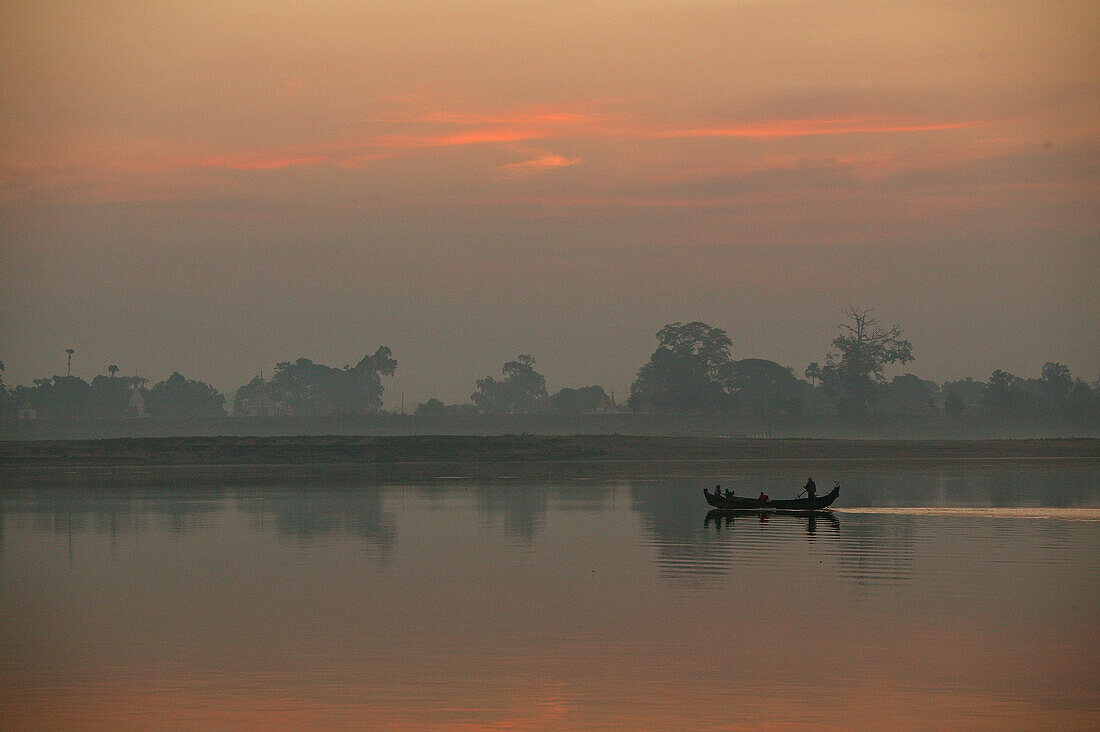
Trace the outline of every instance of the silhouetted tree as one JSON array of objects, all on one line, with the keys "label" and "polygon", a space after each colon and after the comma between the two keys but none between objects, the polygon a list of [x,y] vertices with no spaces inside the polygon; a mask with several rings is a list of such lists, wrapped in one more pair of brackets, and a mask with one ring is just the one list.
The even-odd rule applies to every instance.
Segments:
[{"label": "silhouetted tree", "polygon": [[414,414],[418,416],[445,416],[447,404],[436,398],[431,398],[426,402],[418,404],[415,410]]},{"label": "silhouetted tree", "polygon": [[478,414],[478,408],[471,404],[446,404],[440,400],[435,398],[431,398],[426,402],[418,404],[415,410],[415,415],[419,416],[436,417],[469,417]]},{"label": "silhouetted tree", "polygon": [[301,415],[363,414],[377,411],[382,405],[383,387],[381,381],[381,375],[393,375],[398,364],[389,348],[382,346],[374,354],[365,356],[354,367],[339,369],[315,363],[303,357],[293,362],[281,362],[276,365],[274,374],[269,383],[272,399],[285,403],[293,414]]},{"label": "silhouetted tree", "polygon": [[804,373],[805,378],[810,379],[812,387],[816,388],[817,384],[817,380],[821,378],[821,367],[819,363],[815,362],[811,362],[807,367]]},{"label": "silhouetted tree", "polygon": [[31,404],[41,417],[60,419],[86,419],[94,416],[94,406],[89,384],[78,377],[66,376],[55,376],[51,379],[34,379],[35,388],[29,395]]},{"label": "silhouetted tree", "polygon": [[831,343],[838,352],[828,354],[820,375],[826,392],[837,401],[838,410],[848,413],[864,413],[873,400],[876,386],[884,382],[884,366],[895,363],[907,363],[913,360],[911,342],[902,338],[902,330],[896,325],[884,330],[872,315],[872,310],[852,306],[843,311],[849,322],[837,325],[842,332]]},{"label": "silhouetted tree", "polygon": [[200,381],[188,380],[176,371],[167,380],[157,383],[150,391],[145,405],[152,416],[168,419],[186,419],[217,418],[225,416],[224,406],[225,398],[217,389]]},{"label": "silhouetted tree", "polygon": [[800,414],[803,410],[804,389],[809,386],[795,378],[791,369],[770,360],[751,358],[731,362],[721,370],[721,381],[739,409],[755,414]]},{"label": "silhouetted tree", "polygon": [[1049,412],[1056,413],[1064,410],[1068,402],[1068,398],[1073,386],[1073,378],[1069,368],[1064,364],[1053,362],[1047,362],[1042,367],[1038,385],[1044,397],[1045,406]]},{"label": "silhouetted tree", "polygon": [[118,366],[114,364],[108,365],[108,371],[111,378],[113,379],[119,370]]},{"label": "silhouetted tree", "polygon": [[1034,383],[1042,398],[1043,410],[1049,417],[1077,424],[1084,424],[1089,422],[1093,406],[1093,391],[1082,379],[1074,379],[1067,365],[1055,362],[1048,362],[1043,365],[1039,379]]},{"label": "silhouetted tree", "polygon": [[[956,414],[982,406],[982,394],[986,383],[975,380],[971,377],[966,377],[958,381],[946,382],[942,385],[942,392],[944,396],[945,410]],[[947,403],[951,402],[950,408]]]},{"label": "silhouetted tree", "polygon": [[521,354],[514,359],[505,363],[502,369],[503,379],[497,380],[490,376],[480,379],[476,383],[477,389],[471,397],[471,401],[481,410],[488,413],[529,413],[545,405],[547,394],[545,386],[545,378],[533,369],[534,361],[529,355]]},{"label": "silhouetted tree", "polygon": [[232,413],[235,417],[248,416],[268,416],[267,412],[273,411],[273,401],[271,395],[271,390],[266,381],[260,376],[256,376],[246,384],[238,388],[234,395]]},{"label": "silhouetted tree", "polygon": [[899,414],[926,413],[934,411],[936,397],[940,387],[935,382],[924,380],[912,374],[905,374],[895,378],[881,387],[880,407],[883,412]]},{"label": "silhouetted tree", "polygon": [[133,380],[129,378],[115,378],[113,374],[109,378],[99,375],[94,378],[91,384],[91,395],[94,412],[94,416],[98,418],[116,418],[124,415],[129,401]]},{"label": "silhouetted tree", "polygon": [[1001,418],[1034,416],[1039,406],[1039,395],[1028,389],[1025,380],[999,369],[993,372],[983,391],[982,398],[983,407],[992,415]]},{"label": "silhouetted tree", "polygon": [[564,388],[549,397],[548,403],[551,410],[559,413],[572,414],[592,413],[603,405],[609,404],[610,399],[601,386],[588,386],[577,389],[571,388]]},{"label": "silhouetted tree", "polygon": [[1065,415],[1072,423],[1077,424],[1095,423],[1100,422],[1100,404],[1095,400],[1093,391],[1088,384],[1080,379],[1076,379],[1066,398]]},{"label": "silhouetted tree", "polygon": [[679,322],[668,324],[657,333],[658,346],[648,362],[640,368],[631,389],[629,404],[633,411],[654,412],[682,411],[689,412],[729,410],[731,402],[723,381],[723,370],[731,363],[730,350],[732,343],[725,331],[697,321],[686,324]]}]

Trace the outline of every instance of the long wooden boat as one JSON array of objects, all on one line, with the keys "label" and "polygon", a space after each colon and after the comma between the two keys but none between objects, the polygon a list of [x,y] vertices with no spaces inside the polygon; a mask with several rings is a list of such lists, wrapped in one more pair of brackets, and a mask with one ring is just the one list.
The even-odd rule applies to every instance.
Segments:
[{"label": "long wooden boat", "polygon": [[829,493],[818,495],[812,502],[809,497],[792,499],[779,499],[764,501],[754,498],[734,496],[728,499],[717,490],[712,493],[704,488],[703,492],[707,502],[713,509],[730,511],[747,510],[757,511],[764,510],[781,510],[814,511],[827,509],[839,496],[840,486],[838,482]]}]

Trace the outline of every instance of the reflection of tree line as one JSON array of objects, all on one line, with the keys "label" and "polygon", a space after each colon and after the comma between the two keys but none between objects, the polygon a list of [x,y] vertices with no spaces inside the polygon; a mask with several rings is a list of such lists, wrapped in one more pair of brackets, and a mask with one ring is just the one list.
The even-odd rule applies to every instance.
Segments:
[{"label": "reflection of tree line", "polygon": [[[268,482],[247,487],[226,485],[201,488],[157,487],[110,488],[101,476],[67,488],[44,488],[25,481],[23,488],[0,491],[0,520],[29,521],[37,530],[105,534],[140,533],[157,526],[179,533],[203,528],[232,501],[235,509],[248,516],[255,529],[272,530],[280,535],[305,540],[334,535],[351,535],[385,550],[397,543],[396,513],[384,507],[385,486],[346,485],[337,488],[309,479],[293,482]],[[449,500],[459,495],[472,495],[480,514],[500,517],[506,533],[529,540],[540,530],[551,502],[565,510],[601,510],[606,504],[612,488],[569,483],[551,488],[518,482],[470,485],[419,485],[413,490],[422,498],[438,497]]]},{"label": "reflection of tree line", "polygon": [[89,533],[112,536],[140,533],[154,526],[176,533],[191,531],[206,525],[211,517],[222,510],[218,495],[177,494],[160,490],[92,491],[85,488],[34,488],[34,489],[0,492],[0,520],[9,520],[15,523],[28,522],[35,529],[41,531]]},{"label": "reflection of tree line", "polygon": [[251,494],[247,491],[239,491],[236,503],[237,508],[251,517],[254,527],[264,530],[269,526],[280,535],[303,540],[310,540],[320,536],[345,535],[353,536],[381,549],[390,549],[397,543],[396,516],[383,508],[383,493],[380,488],[349,488],[334,490],[325,489],[283,490]]},{"label": "reflection of tree line", "polygon": [[349,534],[386,550],[396,543],[396,522],[393,513],[384,511],[381,491],[373,488],[331,491],[314,486],[289,489],[285,486],[273,491],[202,489],[172,492],[158,488],[104,492],[78,488],[51,489],[41,488],[0,492],[0,521],[12,521],[14,526],[27,521],[35,530],[62,533],[90,533],[102,535],[139,534],[155,528],[181,534],[208,527],[216,515],[224,512],[235,493],[235,508],[250,517],[256,529],[269,527],[279,535],[305,540],[333,534]]},{"label": "reflection of tree line", "polygon": [[[15,527],[26,521],[37,530],[115,535],[164,528],[179,533],[206,527],[233,499],[236,510],[248,516],[254,527],[303,541],[330,535],[350,535],[384,550],[394,547],[398,539],[395,513],[385,506],[386,487],[348,482],[338,487],[319,478],[223,483],[201,487],[146,476],[144,487],[117,488],[108,472],[65,484],[44,487],[30,479],[0,492],[0,521]],[[1096,499],[1095,471],[1045,468],[973,470],[940,469],[851,472],[842,476],[842,506],[1027,505],[1069,506],[1092,505]],[[717,517],[706,513],[699,480],[667,480],[630,484],[630,505],[653,546],[662,570],[674,575],[722,574],[735,558],[730,547],[715,542],[716,536],[736,536],[762,519],[754,514]],[[837,557],[840,575],[862,582],[896,581],[909,576],[912,547],[912,523],[905,517],[853,517],[840,514],[831,518],[781,514],[765,518],[768,541],[817,541]],[[441,501],[433,515],[444,514],[455,497],[471,496],[480,515],[498,518],[505,533],[528,541],[543,530],[548,510],[604,511],[616,488],[605,481],[554,485],[520,480],[466,484],[424,483],[410,488],[421,501]],[[788,478],[776,474],[744,476],[727,484],[741,492],[764,490],[776,498],[795,493]]]},{"label": "reflection of tree line", "polygon": [[[550,486],[518,482],[480,484],[468,487],[458,487],[449,489],[462,494],[473,494],[478,511],[485,515],[499,517],[506,532],[518,538],[531,540],[542,527],[551,503],[560,509],[570,511],[598,511],[604,509],[613,489],[603,484],[563,484]],[[419,488],[423,495],[438,495],[439,488]]]}]

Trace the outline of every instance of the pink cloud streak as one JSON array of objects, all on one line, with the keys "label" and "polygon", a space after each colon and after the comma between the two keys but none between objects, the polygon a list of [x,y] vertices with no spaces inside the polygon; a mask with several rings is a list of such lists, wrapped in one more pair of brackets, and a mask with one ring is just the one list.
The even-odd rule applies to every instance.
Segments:
[{"label": "pink cloud streak", "polygon": [[[895,116],[848,116],[832,118],[792,118],[733,124],[718,124],[699,126],[653,123],[587,111],[582,107],[532,107],[490,112],[437,110],[397,114],[395,119],[366,121],[367,135],[323,142],[248,149],[202,150],[190,151],[187,141],[158,141],[128,137],[79,139],[55,141],[48,162],[41,159],[41,145],[23,145],[21,154],[9,148],[3,166],[28,172],[39,191],[42,185],[79,179],[92,183],[104,181],[106,174],[123,171],[130,173],[193,170],[221,170],[253,175],[306,167],[363,169],[384,158],[404,157],[477,145],[509,145],[556,140],[595,141],[655,141],[685,139],[738,139],[762,141],[801,137],[872,134],[900,134],[955,131],[984,126],[989,123],[977,120],[928,122]],[[535,148],[531,159],[495,167],[497,174],[511,180],[544,171],[575,165],[581,160]],[[393,132],[369,133],[371,128],[390,127]]]},{"label": "pink cloud streak", "polygon": [[496,168],[505,178],[515,178],[522,177],[553,169],[572,166],[580,162],[582,158],[569,158],[547,151],[531,150],[537,157],[525,161],[503,165]]}]

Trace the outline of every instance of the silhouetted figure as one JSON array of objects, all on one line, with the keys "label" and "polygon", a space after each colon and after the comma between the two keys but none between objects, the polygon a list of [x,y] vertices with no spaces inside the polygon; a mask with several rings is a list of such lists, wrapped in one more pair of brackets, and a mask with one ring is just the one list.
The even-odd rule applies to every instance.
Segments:
[{"label": "silhouetted figure", "polygon": [[762,491],[760,494],[758,499],[760,503],[764,504],[768,503],[770,499],[768,495]]},{"label": "silhouetted figure", "polygon": [[813,477],[809,477],[807,482],[804,488],[808,495],[810,501],[811,507],[816,499],[816,485],[812,478]]},{"label": "silhouetted figure", "polygon": [[730,500],[732,499],[734,495],[734,491],[730,489],[725,489],[724,493],[726,500]]}]

